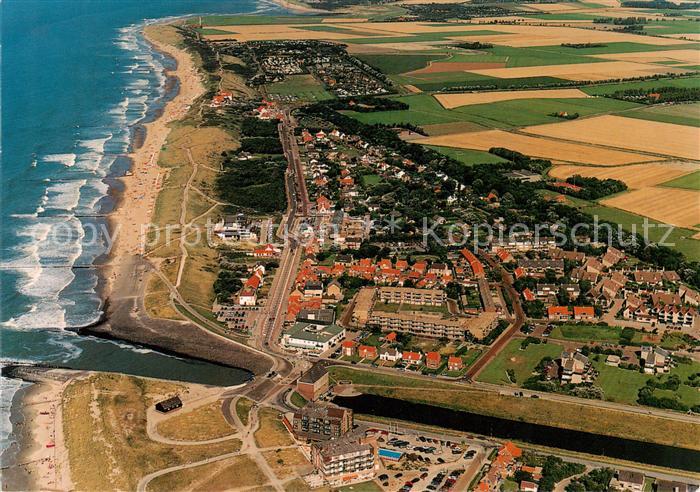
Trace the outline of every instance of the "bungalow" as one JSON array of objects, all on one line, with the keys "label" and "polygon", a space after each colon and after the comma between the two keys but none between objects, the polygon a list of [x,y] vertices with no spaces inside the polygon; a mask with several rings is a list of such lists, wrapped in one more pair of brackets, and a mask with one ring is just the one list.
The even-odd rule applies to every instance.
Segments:
[{"label": "bungalow", "polygon": [[574,315],[574,319],[580,321],[587,321],[595,319],[595,312],[594,307],[590,306],[574,306],[573,311]]},{"label": "bungalow", "polygon": [[538,490],[538,486],[536,483],[528,481],[522,480],[520,483],[520,491],[525,492],[537,492]]},{"label": "bungalow", "polygon": [[464,366],[463,361],[461,357],[454,356],[450,356],[448,359],[448,371],[454,372],[462,370]]},{"label": "bungalow", "polygon": [[570,319],[572,314],[571,309],[567,306],[550,306],[547,310],[548,315],[548,319],[552,321],[565,321]]},{"label": "bungalow", "polygon": [[561,384],[579,384],[584,382],[584,377],[589,367],[589,361],[587,357],[578,352],[570,352],[564,351],[561,356]]},{"label": "bungalow", "polygon": [[423,357],[421,353],[410,351],[404,351],[402,354],[402,358],[407,364],[414,365],[419,365],[422,361]]},{"label": "bungalow", "polygon": [[438,369],[440,365],[441,361],[441,355],[437,352],[433,351],[426,354],[426,367],[429,369]]},{"label": "bungalow", "polygon": [[523,292],[523,296],[525,300],[530,302],[536,300],[535,294],[528,288],[525,288]]},{"label": "bungalow", "polygon": [[321,214],[327,214],[332,212],[333,207],[332,203],[329,199],[322,195],[317,199],[316,204],[317,208],[317,212]]},{"label": "bungalow", "polygon": [[263,257],[268,258],[277,256],[281,253],[280,249],[271,244],[267,244],[260,248],[255,249],[252,254],[255,257]]},{"label": "bungalow", "polygon": [[644,372],[648,374],[661,373],[666,373],[670,371],[671,353],[668,351],[659,347],[643,346],[641,349],[641,359]]},{"label": "bungalow", "polygon": [[634,282],[642,284],[647,284],[653,286],[661,284],[663,280],[663,275],[661,271],[652,271],[638,270],[633,273]]},{"label": "bungalow", "polygon": [[358,349],[358,354],[361,359],[368,359],[372,360],[376,359],[378,355],[377,348],[373,346],[364,345],[360,345]]},{"label": "bungalow", "polygon": [[396,342],[397,338],[397,333],[392,331],[385,336],[383,338],[384,341],[389,343],[393,343]]},{"label": "bungalow", "polygon": [[392,348],[381,348],[379,352],[379,356],[380,360],[390,362],[394,362],[398,361],[402,359],[402,354],[399,350]]},{"label": "bungalow", "polygon": [[355,354],[356,344],[354,341],[350,340],[346,340],[342,342],[341,347],[341,352],[343,356],[351,357]]}]

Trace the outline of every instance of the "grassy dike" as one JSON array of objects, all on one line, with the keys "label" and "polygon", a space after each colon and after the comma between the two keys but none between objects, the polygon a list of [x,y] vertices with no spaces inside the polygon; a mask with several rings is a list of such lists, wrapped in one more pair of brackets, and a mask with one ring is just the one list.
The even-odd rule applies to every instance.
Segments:
[{"label": "grassy dike", "polygon": [[637,440],[691,449],[700,450],[700,424],[602,408],[567,402],[554,402],[543,399],[521,398],[502,395],[459,384],[425,380],[403,376],[393,376],[338,366],[329,368],[333,380],[352,381],[358,391],[365,393],[495,417],[574,430],[584,430],[588,432],[622,438],[634,436]]}]

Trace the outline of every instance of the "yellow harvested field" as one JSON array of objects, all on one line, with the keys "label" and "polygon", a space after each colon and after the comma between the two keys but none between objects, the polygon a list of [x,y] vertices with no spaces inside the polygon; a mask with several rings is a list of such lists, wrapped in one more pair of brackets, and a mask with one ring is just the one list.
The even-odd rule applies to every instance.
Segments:
[{"label": "yellow harvested field", "polygon": [[552,177],[563,180],[573,175],[580,175],[586,177],[594,177],[600,179],[614,179],[622,181],[627,184],[630,189],[637,189],[657,185],[678,177],[700,170],[700,166],[694,163],[675,161],[669,162],[640,164],[616,167],[599,167],[568,165],[559,165],[552,168],[549,173]]},{"label": "yellow harvested field", "polygon": [[579,5],[564,3],[541,3],[539,4],[536,3],[532,4],[527,4],[523,5],[530,9],[535,11],[546,12],[559,12],[575,10],[581,10],[581,6]]},{"label": "yellow harvested field", "polygon": [[611,166],[641,162],[647,162],[658,159],[646,155],[592,147],[581,144],[558,141],[530,136],[511,133],[499,130],[491,130],[480,132],[471,132],[432,137],[428,137],[419,141],[422,144],[471,149],[488,151],[491,147],[503,147],[520,152],[526,155],[571,162],[582,163],[604,166]]},{"label": "yellow harvested field", "polygon": [[603,205],[614,207],[663,222],[686,228],[693,228],[700,223],[700,191],[692,190],[673,189],[658,187],[647,187],[612,197],[601,201]]},{"label": "yellow harvested field", "polygon": [[671,61],[675,61],[696,64],[700,64],[700,50],[666,50],[664,51],[659,51],[604,54],[600,55],[593,55],[593,57],[614,60],[629,61],[643,63],[650,63]]},{"label": "yellow harvested field", "polygon": [[324,18],[321,23],[359,23],[366,22],[369,20],[366,18],[344,18],[340,17],[342,18]]},{"label": "yellow harvested field", "polygon": [[300,25],[252,25],[220,26],[211,26],[211,28],[216,30],[229,32],[232,34],[213,34],[204,36],[207,40],[214,41],[233,39],[240,41],[283,40],[294,40],[347,39],[361,36],[349,33],[339,32],[330,32],[306,30],[300,28]]},{"label": "yellow harvested field", "polygon": [[700,128],[610,115],[606,115],[559,123],[526,127],[522,131],[532,134],[625,149],[691,159],[700,160]]},{"label": "yellow harvested field", "polygon": [[681,40],[608,31],[588,29],[580,29],[573,27],[522,25],[499,25],[493,27],[497,30],[509,34],[501,35],[455,36],[450,39],[487,42],[517,47],[544,46],[559,45],[563,43],[599,43],[630,42],[654,45],[665,45],[684,44]]},{"label": "yellow harvested field", "polygon": [[451,109],[462,106],[490,103],[512,100],[527,99],[560,98],[580,98],[591,97],[579,89],[553,89],[551,90],[500,91],[476,93],[460,93],[438,94],[435,97],[441,105],[447,109]]},{"label": "yellow harvested field", "polygon": [[471,70],[470,72],[492,77],[509,79],[513,78],[547,76],[556,77],[576,81],[596,81],[621,78],[644,77],[657,74],[676,73],[683,73],[688,71],[667,66],[620,61],[611,61],[609,62],[588,63],[506,68],[481,69]]},{"label": "yellow harvested field", "polygon": [[680,34],[671,34],[665,35],[666,37],[696,41],[700,41],[700,33],[682,33]]}]

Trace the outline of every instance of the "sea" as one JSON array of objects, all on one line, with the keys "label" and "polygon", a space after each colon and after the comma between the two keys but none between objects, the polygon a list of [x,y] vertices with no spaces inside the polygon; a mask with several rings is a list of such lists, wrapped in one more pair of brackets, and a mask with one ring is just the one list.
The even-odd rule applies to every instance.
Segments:
[{"label": "sea", "polygon": [[[180,358],[130,344],[76,335],[71,329],[88,325],[100,319],[102,304],[96,290],[98,284],[97,269],[90,267],[105,254],[105,216],[113,207],[112,195],[118,185],[114,178],[124,173],[130,163],[125,157],[139,124],[149,121],[178,88],[166,83],[165,69],[176,63],[153,50],[139,34],[143,26],[159,19],[208,14],[289,14],[273,2],[251,0],[5,0],[0,3],[2,55],[2,78],[0,192],[0,362],[4,365],[19,362],[48,364],[79,369],[104,370],[228,386],[242,383],[249,375],[244,371]],[[25,382],[3,378],[0,382],[0,452],[12,443],[10,408],[13,395]]]}]

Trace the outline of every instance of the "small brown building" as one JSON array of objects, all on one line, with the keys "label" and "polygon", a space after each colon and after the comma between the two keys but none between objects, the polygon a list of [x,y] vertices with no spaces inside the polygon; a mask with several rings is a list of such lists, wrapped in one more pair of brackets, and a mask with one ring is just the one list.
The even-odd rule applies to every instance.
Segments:
[{"label": "small brown building", "polygon": [[329,387],[329,375],[323,364],[317,363],[301,376],[297,381],[297,392],[308,401],[315,401],[322,395],[328,391]]}]

